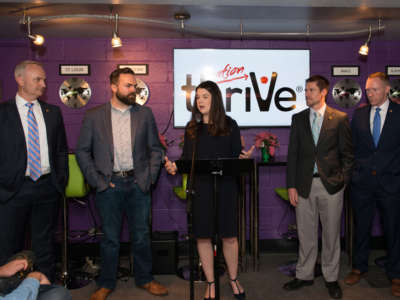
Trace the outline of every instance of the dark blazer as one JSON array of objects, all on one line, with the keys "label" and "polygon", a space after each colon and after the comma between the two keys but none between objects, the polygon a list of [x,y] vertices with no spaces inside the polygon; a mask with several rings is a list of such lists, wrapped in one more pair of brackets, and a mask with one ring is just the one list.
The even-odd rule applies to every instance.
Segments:
[{"label": "dark blazer", "polygon": [[[27,153],[25,137],[21,120],[16,104],[15,98],[0,104],[0,143],[1,147],[0,156],[0,202],[5,202],[11,198],[19,189],[23,182],[25,175],[27,164]],[[66,139],[65,129],[61,112],[59,107],[39,101],[43,114],[44,120],[46,127],[52,182],[59,192],[63,195],[68,175],[68,163],[67,159],[68,149]]]},{"label": "dark blazer", "polygon": [[318,170],[323,184],[329,194],[333,194],[339,191],[345,184],[349,182],[353,161],[352,142],[349,122],[346,114],[327,106],[324,116],[317,145],[315,146],[312,134],[310,122],[310,108],[293,115],[292,120],[288,152],[287,183],[287,188],[296,188],[300,196],[304,198],[308,197],[310,193],[313,176],[314,164],[317,163]]},{"label": "dark blazer", "polygon": [[[76,149],[76,154],[77,160],[82,171],[89,184],[98,191],[102,191],[108,188],[112,176],[114,161],[114,150],[112,130],[111,111],[111,103],[107,103],[87,111],[82,126]],[[149,191],[151,184],[155,183],[159,172],[163,155],[163,149],[159,140],[157,127],[151,109],[147,107],[138,105],[134,105],[131,110],[131,125],[132,151],[135,174],[135,178],[140,188],[143,192]]]},{"label": "dark blazer", "polygon": [[355,163],[352,180],[352,185],[357,188],[366,188],[372,184],[377,179],[382,188],[387,192],[393,194],[400,194],[400,105],[390,101],[385,121],[377,147],[373,144],[373,139],[370,128],[370,114],[371,106],[369,105],[358,109],[354,112],[351,124],[353,139],[355,158]]}]

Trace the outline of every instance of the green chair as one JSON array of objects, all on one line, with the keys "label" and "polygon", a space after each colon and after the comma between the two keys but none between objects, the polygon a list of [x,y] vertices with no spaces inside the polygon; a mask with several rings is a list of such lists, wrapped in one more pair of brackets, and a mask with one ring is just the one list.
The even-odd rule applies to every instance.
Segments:
[{"label": "green chair", "polygon": [[288,191],[287,188],[282,188],[282,187],[280,188],[275,188],[274,190],[279,197],[284,200],[289,201]]},{"label": "green chair", "polygon": [[186,195],[187,184],[188,174],[182,174],[182,186],[179,186],[173,187],[173,190],[177,197],[181,199],[182,200],[186,200],[187,194]]},{"label": "green chair", "polygon": [[68,182],[65,191],[65,196],[68,198],[79,198],[84,197],[88,194],[89,190],[89,185],[85,181],[84,177],[77,162],[75,154],[68,154],[68,158],[69,172]]},{"label": "green chair", "polygon": [[71,279],[72,279],[69,273],[68,245],[69,235],[69,217],[68,198],[80,198],[84,197],[88,194],[89,190],[89,186],[86,182],[77,162],[75,154],[68,154],[68,160],[69,172],[68,181],[67,185],[65,189],[65,194],[63,198],[63,223],[64,227],[63,238],[62,261],[62,277],[63,285],[69,288],[79,288],[83,286],[72,282]]}]

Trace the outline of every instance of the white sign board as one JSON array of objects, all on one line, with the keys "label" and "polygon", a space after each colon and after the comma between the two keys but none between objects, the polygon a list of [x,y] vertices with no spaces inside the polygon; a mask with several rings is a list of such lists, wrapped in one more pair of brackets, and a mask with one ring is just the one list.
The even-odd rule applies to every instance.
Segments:
[{"label": "white sign board", "polygon": [[203,81],[208,80],[216,81],[221,90],[225,107],[227,114],[237,121],[240,126],[252,127],[271,126],[290,126],[292,115],[306,108],[305,95],[305,81],[310,75],[310,55],[309,50],[274,50],[240,49],[174,49],[174,127],[184,127],[191,117],[191,108],[194,101],[195,87]]}]

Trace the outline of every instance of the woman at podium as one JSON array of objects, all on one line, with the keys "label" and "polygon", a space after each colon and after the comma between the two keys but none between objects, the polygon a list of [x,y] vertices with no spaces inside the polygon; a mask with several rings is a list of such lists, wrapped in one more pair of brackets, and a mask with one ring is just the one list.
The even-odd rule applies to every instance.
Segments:
[{"label": "woman at podium", "polygon": [[[197,242],[197,248],[208,285],[205,292],[205,299],[213,299],[215,295],[215,283],[212,238],[214,237],[216,227],[218,235],[222,240],[223,252],[233,293],[236,299],[245,299],[245,292],[237,279],[238,263],[238,235],[237,212],[238,184],[236,176],[218,176],[217,187],[218,191],[217,208],[214,210],[213,191],[213,176],[208,174],[196,174],[194,187],[195,193],[192,204],[193,212],[193,234]],[[221,92],[217,84],[211,81],[206,81],[197,86],[194,105],[192,109],[192,116],[185,129],[183,153],[181,159],[186,160],[191,160],[196,142],[196,159],[207,159],[211,160],[221,158],[246,158],[251,155],[252,149],[247,152],[242,152],[242,148],[239,128],[236,121],[226,115],[223,104]],[[178,170],[176,164],[166,158],[165,167],[168,173],[175,175]],[[214,215],[216,210],[219,215]]]}]

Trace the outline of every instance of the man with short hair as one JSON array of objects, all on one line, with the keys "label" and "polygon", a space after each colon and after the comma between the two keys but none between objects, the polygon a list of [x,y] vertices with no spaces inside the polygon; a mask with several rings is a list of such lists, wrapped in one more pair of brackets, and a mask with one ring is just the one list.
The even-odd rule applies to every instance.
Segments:
[{"label": "man with short hair", "polygon": [[343,201],[343,190],[349,180],[353,161],[350,127],[347,115],[326,105],[326,98],[329,88],[329,83],[327,79],[318,75],[314,75],[306,80],[305,96],[308,108],[294,115],[292,119],[288,152],[287,183],[290,203],[296,208],[296,214],[299,243],[299,257],[296,269],[296,278],[282,286],[286,291],[296,290],[313,284],[315,266],[318,254],[318,229],[320,220],[322,227],[322,251],[321,258],[322,271],[329,294],[333,298],[342,298],[342,291],[337,281],[339,272],[340,256],[340,229]]},{"label": "man with short hair", "polygon": [[25,229],[30,227],[30,234],[32,242],[32,249],[35,254],[38,270],[46,275],[52,282],[55,277],[55,258],[53,246],[53,236],[57,224],[59,203],[64,192],[67,181],[68,172],[66,135],[62,116],[59,107],[37,100],[43,95],[46,85],[46,75],[41,63],[33,61],[23,61],[15,67],[15,79],[19,88],[15,98],[0,104],[0,143],[1,147],[0,164],[0,265],[4,264],[13,254],[23,249],[25,240]]},{"label": "man with short hair", "polygon": [[112,93],[111,101],[88,111],[85,116],[76,149],[77,160],[84,175],[90,185],[96,189],[96,203],[101,219],[104,236],[101,242],[101,272],[97,283],[100,288],[91,296],[91,300],[104,300],[112,291],[116,285],[120,240],[120,236],[123,214],[126,214],[131,238],[131,249],[133,254],[136,285],[145,289],[155,295],[167,295],[167,289],[155,281],[151,273],[152,269],[152,255],[150,242],[149,219],[151,204],[150,190],[157,178],[163,155],[163,150],[158,137],[158,132],[152,112],[149,108],[135,103],[136,95],[136,81],[133,71],[128,68],[113,70],[110,76],[110,85]]},{"label": "man with short hair", "polygon": [[368,270],[368,262],[370,247],[370,235],[376,208],[378,208],[383,222],[383,230],[388,250],[386,268],[387,275],[392,282],[392,295],[400,297],[400,133],[400,105],[389,100],[390,83],[386,74],[381,72],[369,74],[366,84],[366,94],[370,104],[355,111],[351,122],[355,159],[355,164],[351,184],[351,198],[355,223],[355,242],[353,262],[353,269],[345,279],[345,284],[352,285],[358,283]]}]

